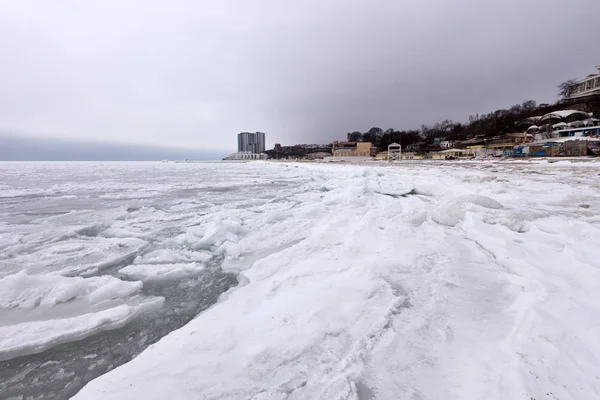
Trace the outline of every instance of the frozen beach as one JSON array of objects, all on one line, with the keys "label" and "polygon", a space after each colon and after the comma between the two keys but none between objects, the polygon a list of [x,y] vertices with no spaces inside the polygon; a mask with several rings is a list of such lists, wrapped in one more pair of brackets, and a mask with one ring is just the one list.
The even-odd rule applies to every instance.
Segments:
[{"label": "frozen beach", "polygon": [[0,393],[10,396],[89,399],[526,399],[600,399],[600,163],[543,162],[404,163],[392,166],[370,166],[279,163],[215,164],[133,163],[0,163]]}]

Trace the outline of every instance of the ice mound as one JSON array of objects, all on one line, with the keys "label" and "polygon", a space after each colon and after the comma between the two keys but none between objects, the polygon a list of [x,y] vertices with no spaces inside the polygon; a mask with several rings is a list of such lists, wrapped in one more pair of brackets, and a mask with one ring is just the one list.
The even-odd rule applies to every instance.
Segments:
[{"label": "ice mound", "polygon": [[241,219],[232,216],[230,217],[218,215],[208,220],[203,220],[201,226],[190,228],[184,233],[175,237],[165,240],[164,244],[175,248],[182,247],[188,247],[200,251],[209,251],[221,254],[228,243],[237,242],[241,234],[245,233],[248,229],[244,227]]},{"label": "ice mound", "polygon": [[177,263],[173,264],[137,264],[131,265],[119,270],[119,274],[135,279],[139,279],[143,281],[165,280],[185,278],[201,274],[205,268],[202,264],[196,263]]},{"label": "ice mound", "polygon": [[437,222],[439,224],[451,227],[455,226],[463,220],[465,216],[465,211],[460,203],[454,201],[450,201],[445,203],[438,207],[434,209],[431,215],[433,221]]},{"label": "ice mound", "polygon": [[474,194],[470,194],[466,195],[463,195],[445,202],[433,210],[432,215],[432,219],[439,224],[452,227],[457,225],[464,219],[467,207],[472,204],[489,209],[502,209],[503,205],[497,201],[486,196]]},{"label": "ice mound", "polygon": [[502,209],[503,205],[497,201],[493,199],[486,196],[474,194],[470,194],[466,195],[458,196],[457,200],[458,202],[469,203],[492,209]]}]

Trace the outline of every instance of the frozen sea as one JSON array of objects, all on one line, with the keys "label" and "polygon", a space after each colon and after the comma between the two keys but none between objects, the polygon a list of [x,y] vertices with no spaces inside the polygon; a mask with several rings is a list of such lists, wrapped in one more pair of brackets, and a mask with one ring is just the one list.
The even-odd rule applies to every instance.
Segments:
[{"label": "frozen sea", "polygon": [[414,162],[385,166],[261,163],[0,163],[0,399],[72,398],[83,399],[489,399],[599,399],[600,391],[600,162]]}]

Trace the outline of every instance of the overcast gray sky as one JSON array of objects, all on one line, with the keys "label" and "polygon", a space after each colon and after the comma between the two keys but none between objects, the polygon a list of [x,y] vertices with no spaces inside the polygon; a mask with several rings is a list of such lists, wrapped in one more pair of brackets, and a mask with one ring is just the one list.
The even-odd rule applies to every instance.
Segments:
[{"label": "overcast gray sky", "polygon": [[345,138],[345,132],[373,127],[407,129],[444,119],[466,120],[469,114],[487,112],[529,99],[544,102],[556,101],[556,85],[567,79],[591,74],[600,62],[600,0],[314,0],[208,1],[188,0],[7,1],[0,2],[0,129],[47,137],[98,139],[150,145],[166,145],[235,150],[238,131],[266,131],[268,145],[319,142]]}]

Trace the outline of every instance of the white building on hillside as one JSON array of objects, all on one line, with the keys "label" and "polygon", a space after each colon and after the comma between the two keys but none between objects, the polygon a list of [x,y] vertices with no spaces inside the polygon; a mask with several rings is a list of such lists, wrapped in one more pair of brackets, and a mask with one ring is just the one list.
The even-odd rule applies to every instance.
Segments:
[{"label": "white building on hillside", "polygon": [[574,91],[569,98],[574,98],[586,96],[596,94],[600,94],[600,65],[595,67],[598,72],[593,74],[588,75],[587,77],[579,81]]}]

